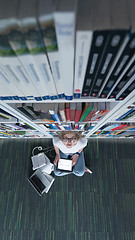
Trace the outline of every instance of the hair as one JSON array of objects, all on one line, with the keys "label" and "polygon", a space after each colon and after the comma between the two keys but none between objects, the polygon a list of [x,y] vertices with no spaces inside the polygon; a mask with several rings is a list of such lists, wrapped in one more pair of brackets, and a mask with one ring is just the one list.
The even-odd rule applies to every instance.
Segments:
[{"label": "hair", "polygon": [[73,131],[61,131],[58,135],[58,136],[62,141],[63,139],[63,137],[67,134],[71,133],[75,134],[76,139],[79,140],[81,138],[82,138],[81,132],[75,131],[71,132]]}]

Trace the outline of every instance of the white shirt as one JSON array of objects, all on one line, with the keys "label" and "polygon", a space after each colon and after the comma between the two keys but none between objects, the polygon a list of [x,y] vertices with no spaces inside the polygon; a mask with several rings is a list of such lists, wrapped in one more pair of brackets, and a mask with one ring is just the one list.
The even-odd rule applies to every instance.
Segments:
[{"label": "white shirt", "polygon": [[87,138],[82,138],[78,140],[77,144],[71,147],[72,148],[67,148],[64,144],[58,137],[54,137],[53,140],[53,144],[60,149],[60,151],[66,154],[69,153],[73,153],[77,152],[82,148],[84,148],[87,144]]}]

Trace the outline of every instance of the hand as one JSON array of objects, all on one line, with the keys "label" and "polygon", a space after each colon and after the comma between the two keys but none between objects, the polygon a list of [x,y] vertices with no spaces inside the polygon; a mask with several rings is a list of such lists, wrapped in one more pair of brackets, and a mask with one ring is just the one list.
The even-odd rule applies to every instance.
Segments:
[{"label": "hand", "polygon": [[60,158],[60,155],[58,154],[56,154],[54,161],[54,165],[58,166],[57,165],[57,164]]},{"label": "hand", "polygon": [[72,166],[73,166],[77,163],[79,156],[78,154],[74,154],[71,158],[72,160]]}]

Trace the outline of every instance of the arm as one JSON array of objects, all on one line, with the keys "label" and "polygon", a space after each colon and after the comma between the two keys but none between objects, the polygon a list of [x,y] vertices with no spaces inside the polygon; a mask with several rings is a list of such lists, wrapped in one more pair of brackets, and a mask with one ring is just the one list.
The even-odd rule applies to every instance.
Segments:
[{"label": "arm", "polygon": [[[79,155],[75,153],[71,158],[72,160],[72,165],[74,166],[77,162],[79,158]],[[81,153],[83,149],[82,147],[78,152],[79,153]]]},{"label": "arm", "polygon": [[56,155],[54,160],[54,164],[57,165],[58,160],[59,162],[60,157],[59,148],[58,147],[54,145],[54,147]]}]

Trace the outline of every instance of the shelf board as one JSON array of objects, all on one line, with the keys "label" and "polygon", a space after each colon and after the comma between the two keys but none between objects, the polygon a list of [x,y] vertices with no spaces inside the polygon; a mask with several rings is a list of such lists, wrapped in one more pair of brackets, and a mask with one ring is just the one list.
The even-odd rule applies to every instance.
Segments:
[{"label": "shelf board", "polygon": [[39,101],[33,100],[26,101],[20,100],[4,100],[3,102],[12,104],[13,103],[54,103],[69,102],[117,102],[115,103],[121,102],[117,100],[117,101],[114,99],[98,98],[80,98],[78,99],[68,100],[64,99],[48,100]]}]

